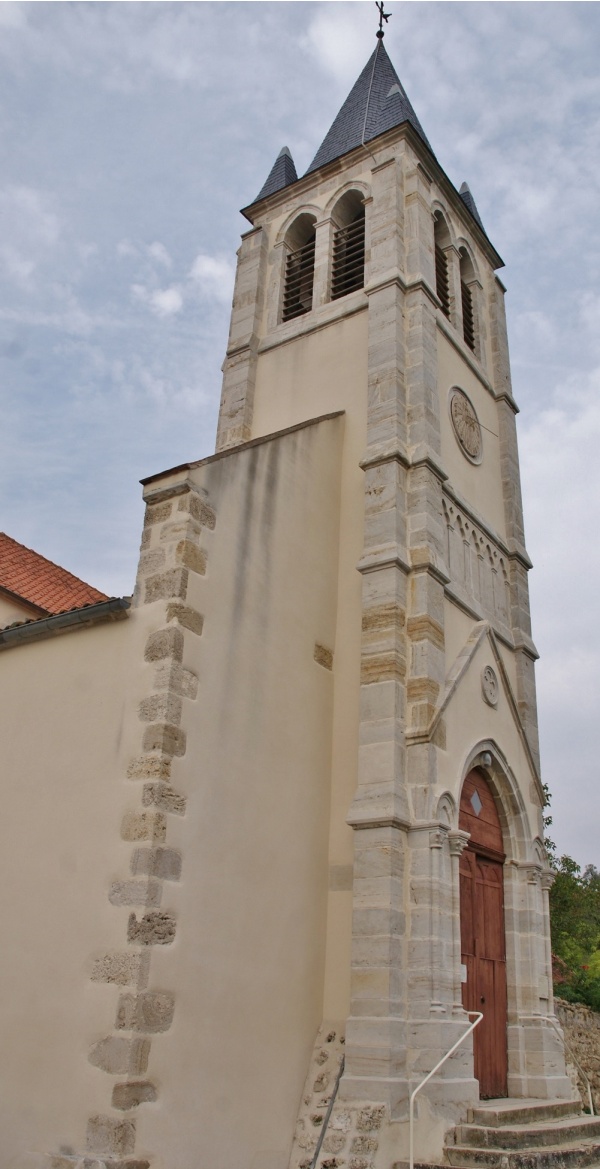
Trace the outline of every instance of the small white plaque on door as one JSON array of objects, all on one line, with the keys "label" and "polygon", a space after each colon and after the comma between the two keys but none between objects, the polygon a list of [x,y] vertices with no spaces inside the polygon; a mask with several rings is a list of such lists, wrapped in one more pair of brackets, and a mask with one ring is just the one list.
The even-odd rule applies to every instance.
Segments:
[{"label": "small white plaque on door", "polygon": [[466,964],[461,964],[460,971],[461,969],[461,983],[467,983],[467,968]]}]

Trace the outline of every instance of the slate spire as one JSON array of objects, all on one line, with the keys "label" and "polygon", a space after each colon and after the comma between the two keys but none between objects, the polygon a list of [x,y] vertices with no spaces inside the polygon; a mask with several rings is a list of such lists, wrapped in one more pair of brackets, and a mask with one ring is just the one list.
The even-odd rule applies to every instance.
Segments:
[{"label": "slate spire", "polygon": [[368,142],[387,130],[406,122],[410,123],[430,150],[430,146],[406,93],[384,47],[382,38],[378,38],[375,50],[340,110],[308,169],[307,174],[351,151],[364,141]]},{"label": "slate spire", "polygon": [[484,232],[485,230],[474,199],[467,182],[463,182],[459,191],[459,195],[475,220]]},{"label": "slate spire", "polygon": [[255,202],[270,195],[296,181],[298,177],[291,153],[288,147],[283,146]]}]

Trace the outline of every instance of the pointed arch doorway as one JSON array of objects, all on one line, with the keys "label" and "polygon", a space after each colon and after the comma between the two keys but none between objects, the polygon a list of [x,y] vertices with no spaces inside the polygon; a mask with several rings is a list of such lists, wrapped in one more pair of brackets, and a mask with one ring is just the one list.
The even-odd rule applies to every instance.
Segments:
[{"label": "pointed arch doorway", "polygon": [[459,827],[471,835],[460,861],[460,892],[462,999],[465,1010],[483,1012],[483,1019],[474,1032],[474,1073],[479,1082],[481,1098],[507,1097],[507,1004],[503,866],[505,858],[501,825],[493,794],[481,771],[472,770],[464,781],[460,804]]}]

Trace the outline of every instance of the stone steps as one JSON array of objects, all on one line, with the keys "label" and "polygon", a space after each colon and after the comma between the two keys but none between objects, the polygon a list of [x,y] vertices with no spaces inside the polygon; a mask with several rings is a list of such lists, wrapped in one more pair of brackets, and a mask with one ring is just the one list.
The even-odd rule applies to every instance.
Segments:
[{"label": "stone steps", "polygon": [[445,1163],[457,1169],[585,1169],[592,1166],[600,1166],[600,1120],[595,1117],[581,1116],[579,1105],[571,1101],[497,1100],[482,1103],[470,1111],[467,1124],[458,1125],[446,1136]]},{"label": "stone steps", "polygon": [[572,1101],[495,1100],[481,1103],[469,1111],[467,1122],[456,1126],[447,1134],[443,1165],[435,1166],[417,1165],[415,1169],[530,1169],[600,1169],[600,1118],[581,1115],[579,1104]]},{"label": "stone steps", "polygon": [[600,1119],[584,1116],[562,1120],[552,1125],[545,1121],[528,1124],[492,1126],[471,1124],[457,1126],[454,1131],[455,1146],[466,1146],[484,1149],[511,1149],[536,1148],[555,1145],[564,1145],[594,1138],[600,1139]]}]

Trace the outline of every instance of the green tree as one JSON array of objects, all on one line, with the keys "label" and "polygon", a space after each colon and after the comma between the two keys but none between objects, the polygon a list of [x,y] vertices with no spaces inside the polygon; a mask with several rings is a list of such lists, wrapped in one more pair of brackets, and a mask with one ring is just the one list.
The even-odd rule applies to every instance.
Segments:
[{"label": "green tree", "polygon": [[556,993],[569,1001],[585,1003],[596,1010],[600,1010],[600,873],[592,864],[583,869],[570,857],[565,855],[558,859],[550,853],[552,864],[555,870],[555,880],[550,893],[550,917]]}]

